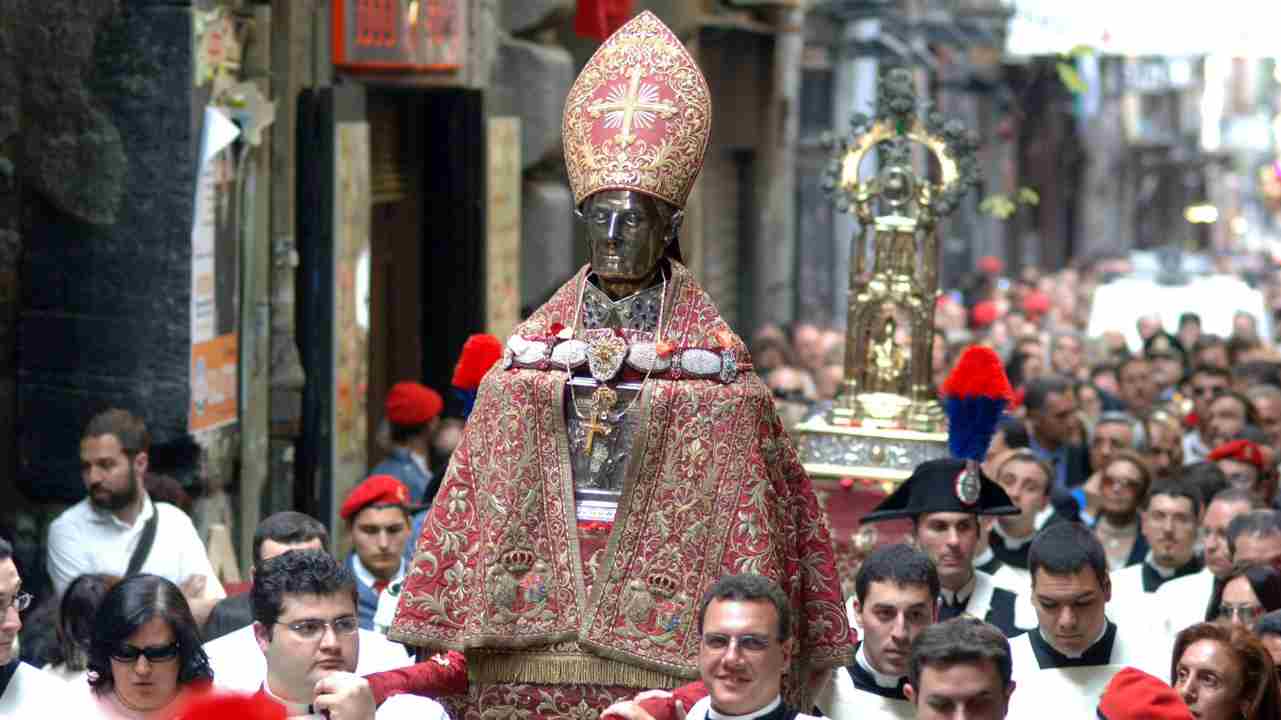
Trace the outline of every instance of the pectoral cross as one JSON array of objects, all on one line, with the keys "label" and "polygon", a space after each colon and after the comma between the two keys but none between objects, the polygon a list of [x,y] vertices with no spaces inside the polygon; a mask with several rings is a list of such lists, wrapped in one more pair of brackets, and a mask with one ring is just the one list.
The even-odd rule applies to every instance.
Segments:
[{"label": "pectoral cross", "polygon": [[612,433],[613,427],[607,423],[609,412],[617,401],[617,393],[607,386],[601,386],[594,391],[591,400],[591,406],[590,419],[583,424],[586,434],[584,453],[590,457],[592,451],[593,441],[596,434],[608,436]]},{"label": "pectoral cross", "polygon": [[633,139],[632,132],[633,122],[640,127],[647,128],[653,122],[653,114],[657,113],[666,118],[671,117],[677,109],[669,103],[660,102],[657,87],[648,85],[642,90],[641,81],[644,71],[637,66],[630,71],[630,82],[626,92],[621,92],[617,86],[611,90],[607,100],[592,104],[588,109],[593,117],[599,117],[602,113],[606,113],[606,126],[621,125],[621,131],[617,138],[618,143],[625,146]]}]

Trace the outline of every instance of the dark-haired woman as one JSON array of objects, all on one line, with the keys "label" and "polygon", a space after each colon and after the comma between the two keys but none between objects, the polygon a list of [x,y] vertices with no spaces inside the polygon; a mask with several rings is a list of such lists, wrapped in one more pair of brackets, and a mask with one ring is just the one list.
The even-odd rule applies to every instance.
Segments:
[{"label": "dark-haired woman", "polygon": [[43,670],[78,687],[84,684],[87,674],[88,655],[97,611],[109,590],[120,580],[118,576],[94,573],[79,576],[71,582],[61,599],[56,629],[57,643],[45,657],[46,664]]},{"label": "dark-haired woman", "polygon": [[1238,565],[1225,577],[1216,583],[1206,617],[1207,621],[1222,621],[1243,625],[1249,628],[1266,613],[1281,609],[1281,573],[1270,566],[1260,565]]},{"label": "dark-haired woman", "polygon": [[201,645],[197,626],[181,590],[171,582],[158,576],[144,574],[126,578],[108,592],[96,615],[88,662],[89,682],[93,703],[105,719],[149,720],[171,717],[192,693],[207,691],[212,681],[212,673]]}]

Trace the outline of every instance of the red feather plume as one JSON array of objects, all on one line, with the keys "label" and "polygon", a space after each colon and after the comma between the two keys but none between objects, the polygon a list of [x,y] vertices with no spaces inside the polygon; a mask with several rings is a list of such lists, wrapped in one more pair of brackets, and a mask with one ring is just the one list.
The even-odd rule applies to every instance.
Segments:
[{"label": "red feather plume", "polygon": [[956,365],[943,384],[941,390],[943,395],[958,398],[984,397],[995,400],[1000,399],[1012,404],[1014,394],[999,356],[989,346],[973,345],[965,349]]},{"label": "red feather plume", "polygon": [[455,367],[451,384],[462,390],[476,390],[485,374],[502,357],[503,347],[501,341],[493,335],[485,334],[474,334],[468,338],[463,347],[458,361]]}]

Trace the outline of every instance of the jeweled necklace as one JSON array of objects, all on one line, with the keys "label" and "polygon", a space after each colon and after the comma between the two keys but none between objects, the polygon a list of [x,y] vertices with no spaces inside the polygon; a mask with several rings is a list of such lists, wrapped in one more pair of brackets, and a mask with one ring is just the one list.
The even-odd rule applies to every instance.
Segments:
[{"label": "jeweled necklace", "polygon": [[[609,436],[613,430],[613,424],[618,422],[630,412],[643,393],[645,384],[649,379],[657,362],[651,362],[641,382],[641,386],[621,412],[611,417],[611,410],[617,401],[617,392],[603,383],[591,394],[591,413],[585,417],[580,408],[576,395],[570,391],[571,405],[576,416],[586,430],[586,441],[583,448],[584,454],[590,456],[594,438],[598,434]],[[655,341],[656,347],[661,337],[666,297],[667,279],[666,274],[661,267],[659,271],[662,278],[657,326],[655,332]],[[585,277],[580,286],[574,314],[573,334],[577,336],[577,327],[580,320],[584,292],[591,275]],[[567,374],[572,378],[572,369],[566,359],[564,366]]]}]

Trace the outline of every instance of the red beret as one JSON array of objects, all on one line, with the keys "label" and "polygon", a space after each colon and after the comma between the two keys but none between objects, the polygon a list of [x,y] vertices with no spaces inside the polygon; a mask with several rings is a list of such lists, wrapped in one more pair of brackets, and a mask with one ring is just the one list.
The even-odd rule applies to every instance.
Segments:
[{"label": "red beret", "polygon": [[1191,720],[1193,716],[1178,693],[1168,685],[1152,675],[1128,666],[1123,669],[1112,678],[1100,699],[1097,715],[1104,720]]},{"label": "red beret", "polygon": [[996,303],[990,300],[985,300],[975,304],[971,311],[971,322],[974,327],[979,328],[984,328],[989,326],[994,323],[998,316],[998,309]]},{"label": "red beret", "polygon": [[389,422],[403,426],[422,425],[439,415],[443,409],[443,400],[437,392],[419,383],[409,381],[396,383],[389,392],[385,404],[386,415]]},{"label": "red beret", "polygon": [[993,275],[1001,273],[1004,268],[1004,263],[1000,258],[990,255],[979,257],[977,263],[978,269],[984,273]]},{"label": "red beret", "polygon": [[340,509],[339,516],[348,522],[364,508],[376,504],[409,505],[409,491],[403,483],[391,475],[374,475],[369,477],[350,491]]},{"label": "red beret", "polygon": [[1246,463],[1254,466],[1260,470],[1264,469],[1266,463],[1262,449],[1254,442],[1244,439],[1239,439],[1218,446],[1211,452],[1208,459],[1212,461],[1228,459]]},{"label": "red beret", "polygon": [[1050,311],[1051,303],[1049,296],[1038,290],[1034,290],[1025,294],[1023,301],[1023,309],[1026,314],[1040,316]]}]

